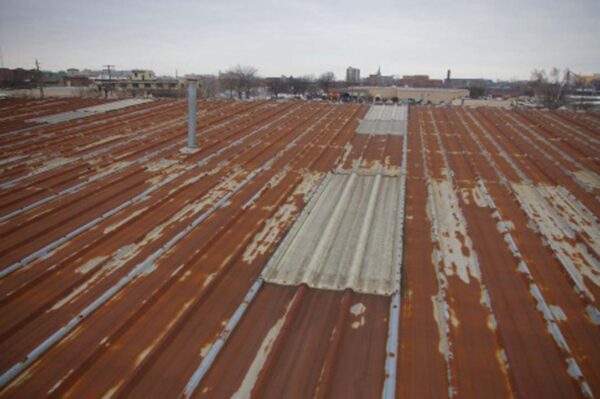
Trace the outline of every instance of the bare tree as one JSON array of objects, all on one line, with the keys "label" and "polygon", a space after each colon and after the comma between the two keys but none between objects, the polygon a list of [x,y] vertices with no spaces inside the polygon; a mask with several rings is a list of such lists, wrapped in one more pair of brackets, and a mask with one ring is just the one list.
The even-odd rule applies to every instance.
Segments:
[{"label": "bare tree", "polygon": [[222,90],[228,95],[230,99],[233,98],[233,93],[235,89],[236,83],[236,79],[231,72],[224,72],[226,73],[219,72],[219,85]]},{"label": "bare tree", "polygon": [[282,93],[288,92],[289,88],[289,83],[287,77],[283,76],[282,77],[266,78],[266,84],[269,90],[275,98],[278,98],[278,95]]},{"label": "bare tree", "polygon": [[250,66],[243,66],[238,64],[225,72],[224,76],[226,85],[230,91],[234,90],[237,94],[240,100],[245,93],[246,98],[249,98],[250,91],[255,85],[257,78],[257,69]]},{"label": "bare tree", "polygon": [[212,75],[204,75],[200,77],[201,81],[201,92],[202,96],[206,98],[210,98],[215,97],[218,93],[218,89],[219,85],[217,76]]},{"label": "bare tree", "polygon": [[336,78],[334,73],[330,71],[329,71],[320,75],[319,79],[318,80],[319,87],[325,91],[328,94],[331,87]]},{"label": "bare tree", "polygon": [[289,79],[289,84],[291,92],[295,95],[304,95],[310,89],[313,79],[311,76],[303,76],[295,78],[291,75]]},{"label": "bare tree", "polygon": [[557,108],[564,104],[564,87],[568,82],[568,77],[569,71],[565,70],[565,77],[561,80],[561,70],[555,67],[547,75],[545,70],[540,70],[536,69],[532,72],[531,79],[531,86],[535,95],[544,106],[552,109]]}]

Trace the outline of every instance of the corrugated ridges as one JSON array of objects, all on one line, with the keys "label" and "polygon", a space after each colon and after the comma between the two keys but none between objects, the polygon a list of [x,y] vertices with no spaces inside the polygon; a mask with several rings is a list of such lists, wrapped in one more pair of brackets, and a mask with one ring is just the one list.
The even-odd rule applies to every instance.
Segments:
[{"label": "corrugated ridges", "polygon": [[[6,137],[2,144],[2,162],[12,156],[37,162],[14,170],[4,182],[28,176],[0,192],[2,216],[56,194],[61,194],[7,219],[0,227],[10,239],[2,242],[3,257],[20,260],[153,187],[164,184],[33,261],[0,278],[0,343],[2,372],[32,356],[0,396],[42,396],[51,391],[54,395],[132,397],[182,394],[201,364],[207,365],[206,373],[191,395],[217,397],[254,392],[259,397],[278,397],[291,393],[344,398],[382,395],[390,310],[394,304],[386,297],[343,291],[314,290],[305,286],[283,287],[261,282],[261,271],[328,171],[332,169],[400,177],[403,137],[355,135],[356,119],[367,111],[366,107],[305,104],[239,103],[200,103],[206,138],[202,152],[184,157],[174,145],[185,136],[184,105],[174,101],[142,106],[131,114],[119,111]],[[408,134],[406,223],[395,393],[399,397],[519,397],[599,395],[598,285],[583,276],[583,291],[559,254],[566,245],[581,246],[594,257],[599,206],[595,187],[597,118],[584,114],[480,109],[411,107]],[[444,234],[453,235],[466,262],[468,281],[459,273],[461,266],[435,254],[456,250]],[[518,187],[526,187],[552,218],[537,218],[541,211],[531,212]],[[74,327],[42,352],[30,352],[71,320]],[[129,275],[129,279],[92,313],[78,314]],[[76,159],[33,175],[53,153]],[[80,156],[99,150],[103,160],[96,169]],[[548,236],[549,221],[574,231]],[[224,342],[212,362],[205,361],[215,342]],[[135,162],[109,173],[115,159]],[[257,281],[260,287],[250,303],[243,299]],[[149,133],[147,147],[130,135]],[[438,214],[449,210],[454,216],[448,220]],[[4,163],[15,169],[19,159]],[[124,145],[105,151],[112,143]]]},{"label": "corrugated ridges", "polygon": [[51,115],[84,107],[100,104],[110,103],[112,100],[97,99],[63,98],[65,99],[49,98],[43,100],[27,99],[14,99],[0,99],[0,135],[11,135],[18,131],[33,127],[39,124],[32,122],[28,122],[27,119],[47,115]]},{"label": "corrugated ridges", "polygon": [[408,107],[403,105],[400,106],[396,105],[389,106],[381,105],[371,106],[364,119],[361,120],[357,129],[357,133],[362,134],[368,134],[385,135],[387,134],[398,135],[406,134]]},{"label": "corrugated ridges", "polygon": [[400,179],[396,177],[384,177],[380,174],[373,176],[361,176],[356,173],[348,175],[332,175],[327,179],[322,193],[312,206],[305,220],[299,220],[300,226],[293,231],[294,236],[273,258],[267,269],[266,281],[287,285],[297,285],[304,283],[313,288],[337,290],[351,289],[356,292],[386,295],[390,295],[396,290],[394,269],[396,265],[398,236],[399,232],[397,225],[403,220],[398,213],[399,207]]}]

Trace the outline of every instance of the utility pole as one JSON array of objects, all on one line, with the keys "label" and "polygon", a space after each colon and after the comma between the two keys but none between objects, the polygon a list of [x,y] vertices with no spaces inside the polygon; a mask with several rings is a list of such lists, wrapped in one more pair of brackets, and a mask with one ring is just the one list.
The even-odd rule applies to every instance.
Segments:
[{"label": "utility pole", "polygon": [[40,94],[40,98],[42,99],[44,98],[43,83],[43,79],[42,75],[40,71],[39,64],[38,60],[36,58],[35,65],[36,63],[37,78]]},{"label": "utility pole", "polygon": [[181,97],[181,91],[179,79],[178,74],[178,70],[177,68],[175,72],[176,88],[176,95],[178,99]]},{"label": "utility pole", "polygon": [[113,68],[116,66],[114,65],[110,65],[108,64],[103,66],[106,67],[108,71],[109,81],[110,83],[111,79],[111,68]]},{"label": "utility pole", "polygon": [[112,91],[111,72],[111,67],[113,68],[116,66],[114,65],[106,64],[108,65],[102,65],[107,68],[108,72],[108,86],[105,90],[105,98],[108,98],[108,94],[109,90]]}]

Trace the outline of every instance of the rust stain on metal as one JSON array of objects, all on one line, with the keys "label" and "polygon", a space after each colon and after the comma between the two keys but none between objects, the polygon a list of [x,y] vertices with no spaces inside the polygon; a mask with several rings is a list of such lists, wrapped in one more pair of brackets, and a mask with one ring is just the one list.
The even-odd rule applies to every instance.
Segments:
[{"label": "rust stain on metal", "polygon": [[[93,99],[0,100],[0,397],[290,397],[398,397],[596,397],[600,395],[600,304],[600,167],[600,120],[594,114],[537,110],[410,106],[402,135],[381,134],[393,125],[371,125],[375,131],[355,134],[361,117],[393,113],[399,109],[351,104],[255,101],[199,101],[198,106],[198,152],[183,153],[186,105],[182,100],[158,100],[62,122],[56,115],[107,102]],[[296,224],[311,219],[314,243],[294,253],[308,260],[293,269],[312,264],[310,280],[269,279],[265,268],[292,240]],[[317,218],[313,204],[333,179],[339,183],[328,212]],[[396,274],[382,271],[373,259],[401,260],[402,287],[395,287]],[[387,349],[391,307],[400,308],[395,349]],[[312,250],[344,266],[331,275],[316,266]],[[404,161],[406,168],[405,216],[396,212],[397,204]],[[338,273],[377,279],[377,284],[339,283]],[[356,237],[351,247],[332,249],[328,241],[347,236]],[[401,225],[404,231],[399,254],[390,243]],[[397,371],[388,371],[391,355]],[[329,278],[330,285],[311,284]]]}]

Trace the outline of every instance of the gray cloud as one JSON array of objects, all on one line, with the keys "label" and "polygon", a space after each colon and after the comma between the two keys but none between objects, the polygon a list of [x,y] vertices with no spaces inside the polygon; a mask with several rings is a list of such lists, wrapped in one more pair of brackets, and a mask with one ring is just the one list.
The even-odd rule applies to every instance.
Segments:
[{"label": "gray cloud", "polygon": [[97,68],[106,63],[116,64],[118,69],[151,68],[161,74],[200,72],[213,73],[238,63],[256,66],[262,75],[315,74],[331,69],[341,78],[347,65],[359,67],[363,75],[374,72],[380,64],[384,74],[405,74],[424,73],[441,78],[450,67],[456,77],[528,78],[532,68],[567,67],[582,73],[600,72],[600,25],[596,22],[600,11],[600,2],[594,0],[556,1],[469,1],[465,0],[416,2],[392,1],[365,2],[351,1],[198,1],[180,0],[166,1],[0,0],[0,41],[6,67],[31,67],[37,57],[45,69]]}]

